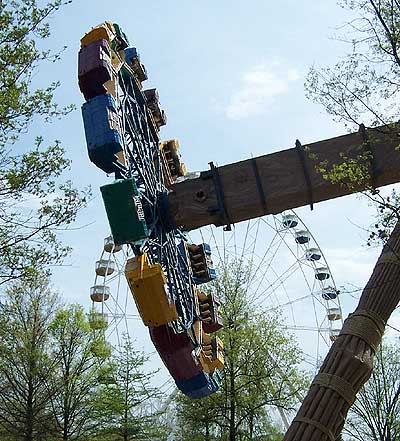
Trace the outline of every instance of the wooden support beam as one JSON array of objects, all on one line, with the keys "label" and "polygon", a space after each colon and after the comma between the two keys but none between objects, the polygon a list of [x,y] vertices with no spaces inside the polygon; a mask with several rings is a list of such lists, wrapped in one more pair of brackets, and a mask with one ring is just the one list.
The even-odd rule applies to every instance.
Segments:
[{"label": "wooden support beam", "polygon": [[[323,178],[322,174],[316,169],[317,165],[324,161],[331,165],[343,162],[342,154],[349,158],[356,158],[366,149],[370,148],[373,153],[374,186],[378,187],[395,183],[400,181],[400,153],[397,148],[400,143],[399,129],[382,127],[368,130],[369,147],[366,143],[362,131],[304,145],[303,156],[300,148],[294,148],[219,167],[216,171],[220,191],[216,190],[215,179],[210,172],[202,173],[201,177],[184,181],[173,185],[168,198],[171,216],[177,226],[190,230],[211,224],[219,225],[229,223],[235,223],[269,214],[276,214],[285,210],[339,197],[365,189],[365,184],[350,189],[342,185],[334,184]],[[217,210],[221,207],[221,194],[225,208],[225,213]]]}]

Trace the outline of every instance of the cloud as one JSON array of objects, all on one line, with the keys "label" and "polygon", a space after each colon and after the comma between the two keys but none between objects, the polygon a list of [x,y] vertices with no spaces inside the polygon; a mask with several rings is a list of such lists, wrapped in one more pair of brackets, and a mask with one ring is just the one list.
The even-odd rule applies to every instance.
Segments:
[{"label": "cloud", "polygon": [[284,68],[281,64],[277,63],[268,64],[264,63],[252,67],[246,72],[242,73],[240,88],[232,95],[230,101],[223,111],[228,119],[239,120],[257,115],[265,111],[265,107],[272,103],[275,97],[287,93],[289,89],[289,84],[298,80],[300,76],[296,69],[288,68]]},{"label": "cloud", "polygon": [[323,248],[324,254],[330,267],[335,279],[338,284],[352,284],[361,288],[363,288],[371,274],[379,254],[379,250],[359,247],[354,248],[351,250],[344,248],[328,248]]},{"label": "cloud", "polygon": [[16,203],[16,204],[23,213],[29,213],[39,210],[42,206],[43,202],[53,203],[57,198],[63,196],[61,192],[56,191],[53,193],[49,193],[45,196],[40,197],[36,195],[28,193],[24,193],[22,199]]}]

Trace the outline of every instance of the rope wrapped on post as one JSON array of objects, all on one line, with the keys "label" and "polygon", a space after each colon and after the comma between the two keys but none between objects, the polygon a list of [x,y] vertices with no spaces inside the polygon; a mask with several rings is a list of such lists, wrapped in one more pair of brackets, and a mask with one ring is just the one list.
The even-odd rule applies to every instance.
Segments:
[{"label": "rope wrapped on post", "polygon": [[330,441],[336,441],[336,438],[332,432],[326,427],[319,422],[305,417],[296,417],[293,421],[307,424],[313,426],[328,437]]},{"label": "rope wrapped on post", "polygon": [[371,311],[361,310],[357,310],[351,314],[345,321],[342,329],[339,335],[350,335],[359,337],[372,348],[375,353],[381,341],[385,328],[385,324],[379,315]]},{"label": "rope wrapped on post", "polygon": [[356,393],[353,388],[351,384],[339,376],[325,373],[319,373],[314,379],[311,386],[316,385],[322,386],[333,390],[336,392],[351,405],[353,404],[355,397]]},{"label": "rope wrapped on post", "polygon": [[400,265],[400,260],[399,256],[395,254],[392,250],[388,249],[387,250],[383,252],[377,263],[377,265],[389,263],[394,264]]}]

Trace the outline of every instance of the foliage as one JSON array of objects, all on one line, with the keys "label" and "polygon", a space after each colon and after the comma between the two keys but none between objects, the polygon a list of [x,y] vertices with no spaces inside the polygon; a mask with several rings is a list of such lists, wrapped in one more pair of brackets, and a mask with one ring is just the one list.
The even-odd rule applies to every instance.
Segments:
[{"label": "foliage", "polygon": [[[74,221],[79,210],[84,207],[90,194],[89,190],[79,191],[62,177],[71,165],[59,140],[49,142],[33,133],[36,122],[47,122],[68,114],[75,107],[71,106],[61,108],[54,102],[54,95],[59,83],[54,82],[41,88],[40,71],[59,59],[63,49],[55,52],[43,49],[50,34],[49,18],[67,4],[69,0],[6,0],[0,2],[0,284],[10,287],[0,315],[0,333],[4,337],[0,343],[0,378],[2,395],[0,399],[0,430],[23,439],[79,439],[90,429],[95,438],[100,430],[93,407],[99,392],[105,385],[99,386],[98,377],[105,378],[120,371],[108,360],[112,348],[104,339],[105,324],[94,317],[90,324],[79,306],[57,308],[47,284],[48,267],[62,262],[69,250],[60,241],[57,232],[68,227]],[[129,406],[133,405],[137,390],[129,389],[130,397]],[[103,416],[115,415],[106,411]]]},{"label": "foliage", "polygon": [[46,278],[38,278],[34,280],[24,280],[10,287],[6,292],[0,311],[0,426],[9,436],[28,441],[42,439],[43,435],[52,431],[52,418],[48,408],[49,394],[47,386],[47,380],[52,374],[57,361],[49,356],[49,348],[50,340],[49,329],[54,316],[57,305],[57,299],[54,293],[49,289]]},{"label": "foliage", "polygon": [[[334,66],[322,68],[313,67],[309,73],[306,84],[307,97],[322,105],[337,121],[344,122],[347,127],[353,128],[364,123],[370,127],[378,127],[388,136],[393,137],[399,146],[399,132],[397,122],[400,116],[399,98],[400,84],[398,80],[400,72],[400,3],[396,0],[343,0],[339,3],[355,17],[343,28],[348,31],[342,39],[351,45],[351,52]],[[366,195],[377,210],[376,220],[371,227],[368,244],[375,242],[385,242],[390,232],[400,217],[397,193],[385,194],[374,188],[373,175],[374,164],[373,153],[375,139],[371,138],[360,143],[359,151],[354,158],[342,157],[337,164],[317,164],[317,169],[329,180],[359,191],[362,186],[368,189]]]},{"label": "foliage", "polygon": [[90,347],[91,354],[95,357],[105,360],[111,356],[112,349],[109,343],[100,335],[99,338],[96,339],[91,342]]},{"label": "foliage", "polygon": [[68,1],[56,0],[42,6],[35,0],[7,0],[0,3],[0,269],[0,285],[21,277],[26,277],[49,264],[59,264],[68,252],[68,248],[62,245],[57,237],[56,230],[67,226],[75,219],[77,211],[85,205],[89,191],[80,192],[74,188],[71,182],[59,182],[60,175],[70,166],[70,161],[65,158],[64,150],[58,140],[48,147],[43,146],[44,140],[40,135],[29,146],[26,135],[20,139],[30,128],[33,121],[39,117],[47,121],[54,117],[59,117],[73,110],[71,106],[60,109],[53,100],[58,83],[54,83],[45,88],[35,88],[33,80],[42,64],[58,60],[60,54],[38,49],[40,41],[46,39],[50,34],[47,19]]},{"label": "foliage", "polygon": [[100,313],[94,310],[91,310],[89,314],[88,319],[89,325],[92,330],[103,330],[107,329],[108,325],[107,321],[103,314]]},{"label": "foliage", "polygon": [[318,171],[326,181],[327,179],[334,184],[338,184],[348,188],[351,191],[355,191],[359,188],[366,188],[372,191],[373,189],[370,182],[371,180],[371,175],[370,171],[372,158],[370,152],[365,152],[362,145],[361,145],[358,153],[355,158],[349,157],[343,153],[338,154],[341,162],[337,164],[330,164],[327,160],[319,162],[317,156],[308,150],[308,157],[315,162],[317,162],[316,167]]},{"label": "foliage", "polygon": [[400,380],[398,374],[400,367],[400,348],[398,343],[394,345],[384,341],[381,346],[376,356],[374,370],[370,379],[359,393],[356,401],[351,408],[344,432],[351,436],[355,441],[363,441],[367,439],[373,441],[393,441],[399,439],[400,435]]},{"label": "foliage", "polygon": [[17,281],[7,289],[0,305],[0,438],[8,441],[71,440],[87,440],[92,439],[108,441],[140,439],[166,439],[166,434],[155,425],[155,415],[145,406],[157,396],[156,389],[150,385],[152,373],[145,372],[144,368],[147,358],[143,353],[136,351],[129,338],[125,338],[120,351],[114,348],[111,357],[93,352],[94,343],[97,348],[107,348],[107,354],[111,354],[111,345],[105,341],[104,328],[93,330],[90,325],[91,314],[87,317],[80,305],[60,306],[57,297],[48,285],[48,279],[43,276]]},{"label": "foliage", "polygon": [[55,432],[60,434],[63,440],[77,439],[90,429],[92,425],[93,393],[98,383],[98,374],[105,362],[105,358],[93,357],[92,352],[92,343],[102,337],[93,332],[81,305],[71,305],[57,310],[54,320],[50,327],[52,346],[52,352],[51,356],[57,363],[51,375],[47,378],[47,382],[52,413],[55,423]]},{"label": "foliage", "polygon": [[246,291],[252,276],[251,266],[244,266],[239,260],[219,270],[220,277],[214,283],[214,288],[222,300],[221,314],[224,320],[224,327],[219,334],[224,343],[225,366],[224,377],[220,391],[198,403],[180,397],[177,406],[177,415],[181,440],[266,440],[282,438],[282,434],[270,416],[270,408],[292,409],[300,401],[305,385],[305,380],[298,367],[301,360],[300,352],[291,336],[285,331],[277,314],[259,312],[249,302],[250,293]]},{"label": "foliage", "polygon": [[128,336],[124,336],[120,350],[115,350],[108,365],[105,366],[102,372],[102,384],[98,391],[94,411],[102,429],[101,436],[105,439],[122,440],[127,441],[135,439],[149,439],[157,435],[158,428],[154,426],[154,414],[145,410],[147,402],[157,397],[156,389],[150,385],[151,378],[154,372],[146,373],[143,368],[148,358],[142,353],[135,350],[132,342]]},{"label": "foliage", "polygon": [[49,38],[50,32],[49,25],[45,20],[62,5],[69,2],[58,0],[48,3],[42,7],[34,0],[8,0],[2,2],[0,6],[0,22],[1,26],[0,43],[0,92],[0,121],[1,125],[0,142],[1,147],[17,139],[18,135],[26,131],[33,118],[38,115],[48,118],[65,114],[70,108],[60,109],[53,101],[53,94],[59,83],[53,83],[45,89],[32,90],[32,79],[37,68],[42,61],[54,61],[60,57],[58,53],[53,54],[47,50],[42,52],[38,47],[37,40]]}]

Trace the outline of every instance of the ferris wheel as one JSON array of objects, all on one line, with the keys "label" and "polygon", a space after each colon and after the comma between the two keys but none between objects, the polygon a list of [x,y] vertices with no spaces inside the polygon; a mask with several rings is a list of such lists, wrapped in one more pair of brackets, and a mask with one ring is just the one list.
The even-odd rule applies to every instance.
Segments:
[{"label": "ferris wheel", "polygon": [[[328,266],[321,251],[310,232],[294,213],[285,213],[282,217],[270,216],[239,225],[230,233],[212,228],[189,236],[175,225],[169,214],[167,198],[169,188],[178,179],[184,179],[186,169],[181,159],[178,140],[160,141],[159,130],[166,122],[166,116],[160,105],[158,93],[155,88],[144,90],[142,84],[148,77],[136,48],[130,47],[126,36],[118,24],[106,22],[89,31],[81,40],[78,75],[80,88],[86,100],[82,108],[89,159],[102,171],[115,176],[115,181],[100,187],[112,234],[106,238],[95,268],[95,280],[90,292],[95,320],[103,330],[105,337],[118,342],[123,333],[130,333],[129,319],[141,319],[148,328],[152,342],[179,389],[191,398],[200,398],[216,391],[220,386],[224,364],[223,343],[214,333],[222,326],[217,296],[201,287],[216,278],[215,264],[224,265],[230,259],[247,263],[250,269],[247,287],[251,301],[266,310],[281,310],[287,327],[297,332],[305,331],[312,332],[316,339],[306,351],[317,361],[320,347],[334,339],[340,326],[335,327],[335,322],[341,322],[341,311],[336,288]],[[264,232],[267,228],[272,237],[265,243]],[[211,255],[212,248],[217,252],[213,262]],[[299,280],[303,281],[304,287],[300,288]]]},{"label": "ferris wheel", "polygon": [[[269,216],[235,225],[232,231],[225,231],[221,228],[209,227],[191,233],[191,239],[211,244],[215,267],[222,271],[229,266],[241,265],[247,275],[243,282],[248,300],[254,306],[267,313],[278,312],[281,316],[281,324],[287,330],[293,333],[300,347],[299,359],[303,360],[302,368],[315,372],[319,367],[319,363],[336,337],[342,324],[342,316],[339,293],[324,253],[309,229],[294,211],[274,216]],[[118,346],[122,334],[134,335],[140,320],[124,275],[126,261],[131,257],[132,251],[126,246],[115,246],[111,237],[107,237],[95,266],[95,273],[92,291],[108,294],[107,298],[93,299],[93,308],[109,320],[106,332],[107,340]],[[168,380],[162,383],[163,399],[148,400],[143,408],[137,409],[145,415],[161,415],[171,403],[177,392],[174,384]],[[273,407],[270,411],[287,427],[293,415],[288,411]],[[173,405],[168,414],[172,419],[174,412]],[[272,362],[277,354],[271,353]]]}]

